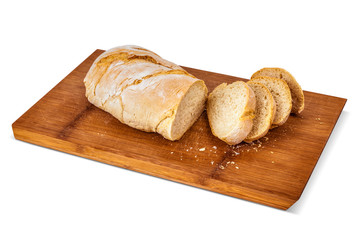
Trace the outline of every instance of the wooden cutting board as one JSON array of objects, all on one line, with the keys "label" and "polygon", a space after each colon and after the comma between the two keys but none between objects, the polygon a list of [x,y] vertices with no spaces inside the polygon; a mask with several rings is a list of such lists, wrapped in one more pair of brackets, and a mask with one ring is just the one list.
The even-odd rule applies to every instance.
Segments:
[{"label": "wooden cutting board", "polygon": [[[112,116],[89,103],[85,97],[85,91],[83,80],[92,63],[104,50],[97,50],[17,120],[12,125],[15,138],[24,141],[80,156],[139,172],[251,201],[286,210],[299,199],[345,104],[345,99],[305,91],[306,108],[301,115],[291,115],[284,125],[270,131],[266,136],[251,144],[242,143],[235,146],[229,146],[212,135],[209,126],[205,111],[181,140],[174,142],[169,141],[154,133],[145,133],[122,124]],[[221,82],[231,82],[246,79],[184,67],[187,71],[206,82],[210,92]]]}]

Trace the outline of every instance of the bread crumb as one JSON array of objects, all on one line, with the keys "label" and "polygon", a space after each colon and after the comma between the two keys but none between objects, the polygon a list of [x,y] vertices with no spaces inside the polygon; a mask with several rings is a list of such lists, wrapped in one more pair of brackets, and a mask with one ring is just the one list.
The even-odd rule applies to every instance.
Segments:
[{"label": "bread crumb", "polygon": [[217,147],[215,146],[212,147],[213,149],[217,149]]},{"label": "bread crumb", "polygon": [[211,161],[211,165],[215,164],[214,163],[214,161]]},{"label": "bread crumb", "polygon": [[204,147],[202,148],[200,148],[199,151],[205,151],[206,148]]},{"label": "bread crumb", "polygon": [[172,155],[174,152],[171,152]]},{"label": "bread crumb", "polygon": [[239,169],[239,167],[237,166],[234,167],[237,169]]},{"label": "bread crumb", "polygon": [[273,164],[276,162],[272,161],[272,165]]},{"label": "bread crumb", "polygon": [[265,141],[268,141],[270,139],[268,137],[264,137]]},{"label": "bread crumb", "polygon": [[269,152],[272,154],[275,152],[271,151]]},{"label": "bread crumb", "polygon": [[221,165],[218,167],[221,169],[225,169],[225,167]]}]

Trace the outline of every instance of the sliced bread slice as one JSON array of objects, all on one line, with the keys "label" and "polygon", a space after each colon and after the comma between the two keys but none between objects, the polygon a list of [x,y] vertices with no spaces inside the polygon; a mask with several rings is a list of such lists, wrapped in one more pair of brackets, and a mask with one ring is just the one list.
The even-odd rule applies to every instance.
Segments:
[{"label": "sliced bread slice", "polygon": [[238,81],[228,85],[225,83],[221,84],[215,88],[208,98],[207,107],[207,114],[212,133],[217,137],[230,145],[234,145],[243,141],[251,131],[253,124],[253,119],[255,116],[256,99],[253,91],[244,81]]},{"label": "sliced bread slice", "polygon": [[285,123],[289,116],[292,108],[292,102],[290,89],[285,81],[281,79],[263,76],[255,78],[254,78],[249,82],[255,82],[264,84],[270,91],[274,99],[276,104],[276,108],[275,117],[272,124],[271,128],[273,128],[281,125]]},{"label": "sliced bread slice", "polygon": [[270,128],[273,122],[275,115],[276,110],[276,106],[275,101],[270,91],[264,84],[257,82],[250,81],[248,84],[251,87],[255,94],[256,100],[255,118],[253,120],[253,128],[244,141],[247,142],[251,142],[261,138],[266,135]]},{"label": "sliced bread slice", "polygon": [[296,113],[300,113],[303,111],[304,107],[304,96],[303,91],[301,87],[296,80],[289,72],[284,69],[280,68],[263,68],[252,75],[251,79],[261,76],[275,77],[276,78],[283,79],[287,83],[289,87],[291,92],[292,102],[292,111],[290,112]]}]

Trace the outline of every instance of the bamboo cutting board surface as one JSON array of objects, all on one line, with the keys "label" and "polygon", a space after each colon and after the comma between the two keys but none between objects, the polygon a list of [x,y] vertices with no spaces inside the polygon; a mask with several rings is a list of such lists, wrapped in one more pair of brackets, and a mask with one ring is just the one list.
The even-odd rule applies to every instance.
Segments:
[{"label": "bamboo cutting board surface", "polygon": [[[243,199],[286,210],[299,199],[345,104],[346,99],[319,94],[305,91],[305,109],[301,115],[291,115],[284,125],[270,131],[266,136],[251,144],[243,143],[233,146],[229,146],[212,135],[204,112],[199,119],[184,136],[181,140],[174,142],[169,141],[157,134],[143,132],[124,125],[109,114],[97,108],[88,102],[85,96],[84,78],[92,63],[104,50],[97,50],[18,119],[12,125],[15,138],[24,141],[132,170]],[[187,71],[206,82],[210,92],[220,83],[247,80],[231,76],[184,67]]]}]

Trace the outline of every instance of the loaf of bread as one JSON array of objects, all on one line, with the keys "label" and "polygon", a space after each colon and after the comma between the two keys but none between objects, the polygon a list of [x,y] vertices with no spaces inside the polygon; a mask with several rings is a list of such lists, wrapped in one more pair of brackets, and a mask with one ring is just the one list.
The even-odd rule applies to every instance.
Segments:
[{"label": "loaf of bread", "polygon": [[253,126],[251,132],[247,136],[244,141],[247,142],[251,142],[260,138],[266,135],[272,125],[273,121],[275,117],[276,110],[276,106],[275,101],[269,89],[261,83],[251,81],[247,83],[255,93],[256,101],[255,117],[253,120]]},{"label": "loaf of bread", "polygon": [[254,112],[255,114],[256,101],[254,93],[250,87],[244,82],[238,81],[230,84],[223,83],[218,86],[210,93],[207,104],[207,113],[212,133],[217,137],[230,145],[234,145],[243,141],[251,131],[253,124]]},{"label": "loaf of bread", "polygon": [[292,101],[292,108],[291,112],[296,113],[301,113],[304,109],[305,104],[303,91],[301,87],[294,77],[287,71],[285,69],[279,68],[263,68],[251,75],[251,79],[259,77],[264,76],[272,77],[284,80],[286,82],[290,89]]},{"label": "loaf of bread", "polygon": [[91,103],[111,114],[121,122],[137,129],[149,132],[156,132],[160,134],[165,138],[171,140],[176,140],[180,139],[202,113],[204,109],[208,91],[203,80],[198,79],[179,66],[162,58],[153,52],[137,46],[128,45],[110,49],[99,56],[94,62],[84,80],[86,91],[86,96]]}]

